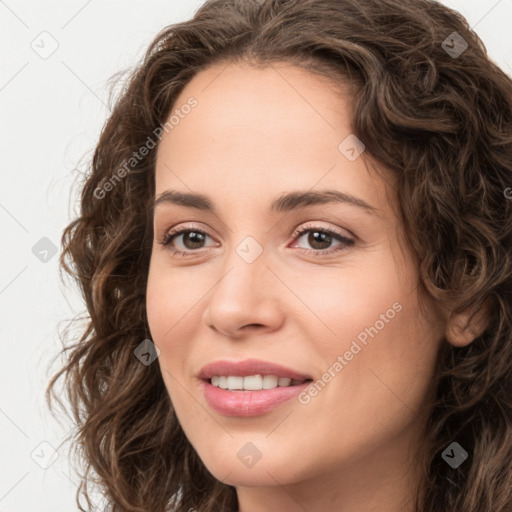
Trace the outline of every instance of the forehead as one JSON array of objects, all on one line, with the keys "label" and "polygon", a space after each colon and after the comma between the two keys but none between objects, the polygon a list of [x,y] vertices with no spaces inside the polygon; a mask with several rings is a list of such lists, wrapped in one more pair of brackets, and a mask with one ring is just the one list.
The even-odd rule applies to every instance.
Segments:
[{"label": "forehead", "polygon": [[[324,78],[287,64],[282,64],[261,68],[238,64],[219,64],[198,73],[187,85],[176,100],[171,113],[174,117],[172,128],[164,134],[158,149],[155,180],[156,196],[169,189],[202,192],[210,196],[218,195],[231,203],[250,200],[250,205],[268,203],[277,193],[289,190],[336,189],[357,196],[366,198],[379,209],[384,206],[387,189],[384,180],[369,170],[362,156],[353,160],[347,158],[346,147],[354,141],[351,127],[352,113],[350,96],[344,93],[343,83],[336,87]],[[193,97],[197,105],[192,109],[182,108]]]}]

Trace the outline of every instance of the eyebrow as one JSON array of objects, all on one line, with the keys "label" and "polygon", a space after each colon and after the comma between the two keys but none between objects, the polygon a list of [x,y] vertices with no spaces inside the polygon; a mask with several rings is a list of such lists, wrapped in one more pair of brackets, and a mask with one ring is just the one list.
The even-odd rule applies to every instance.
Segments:
[{"label": "eyebrow", "polygon": [[[344,192],[333,190],[324,190],[320,191],[297,191],[286,193],[273,200],[270,206],[271,211],[277,213],[287,212],[299,208],[303,208],[312,205],[316,205],[332,203],[342,203],[351,205],[362,209],[371,214],[378,215],[378,209],[361,199]],[[194,193],[188,193],[171,190],[167,190],[158,196],[153,203],[153,209],[162,204],[175,204],[180,206],[202,210],[217,214],[216,210],[211,200],[205,195]]]}]

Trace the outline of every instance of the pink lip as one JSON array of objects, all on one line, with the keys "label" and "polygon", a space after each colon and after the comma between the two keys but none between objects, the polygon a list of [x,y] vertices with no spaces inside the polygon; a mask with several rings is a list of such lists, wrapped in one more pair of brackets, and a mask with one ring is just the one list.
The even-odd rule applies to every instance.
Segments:
[{"label": "pink lip", "polygon": [[[240,362],[218,361],[208,364],[202,368],[198,375],[201,380],[202,389],[206,400],[210,407],[221,414],[228,416],[250,417],[259,415],[270,411],[287,401],[293,398],[306,388],[310,383],[311,377],[280,365],[256,359],[248,359]],[[306,380],[306,382],[292,386],[274,388],[255,391],[233,390],[225,390],[211,384],[209,379],[213,376],[245,376],[258,375],[273,375],[298,380]]]},{"label": "pink lip", "polygon": [[294,370],[266,361],[254,359],[245,359],[247,360],[235,362],[224,360],[215,361],[204,366],[199,372],[198,377],[203,380],[208,380],[213,376],[247,376],[260,374],[261,375],[274,375],[278,377],[283,377],[298,380],[312,379],[310,375],[300,373]]},{"label": "pink lip", "polygon": [[301,384],[285,387],[277,387],[273,389],[267,389],[256,391],[249,391],[237,390],[231,391],[219,388],[213,385],[208,381],[202,381],[201,384],[205,398],[210,407],[219,413],[227,416],[250,417],[269,412],[283,403],[295,397],[309,385],[309,380]]}]

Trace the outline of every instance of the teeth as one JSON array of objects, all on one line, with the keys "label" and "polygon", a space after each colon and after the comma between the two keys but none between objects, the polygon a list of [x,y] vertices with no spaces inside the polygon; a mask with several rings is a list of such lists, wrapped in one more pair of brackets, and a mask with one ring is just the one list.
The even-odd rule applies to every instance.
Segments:
[{"label": "teeth", "polygon": [[259,374],[245,377],[237,376],[212,376],[211,380],[211,384],[222,389],[237,390],[250,390],[252,391],[266,389],[272,389],[278,387],[285,387],[303,382],[298,380],[293,380],[289,378],[280,378],[274,375],[267,375],[263,376]]},{"label": "teeth", "polygon": [[266,375],[263,377],[263,381],[262,385],[263,389],[272,389],[278,386],[278,381],[279,381],[278,377],[271,375]]},{"label": "teeth", "polygon": [[247,376],[243,378],[243,389],[250,390],[261,390],[263,387],[263,379],[261,375],[255,375],[253,376]]},{"label": "teeth", "polygon": [[244,388],[244,378],[242,377],[232,376],[228,376],[227,379],[227,388],[231,390],[240,390]]}]

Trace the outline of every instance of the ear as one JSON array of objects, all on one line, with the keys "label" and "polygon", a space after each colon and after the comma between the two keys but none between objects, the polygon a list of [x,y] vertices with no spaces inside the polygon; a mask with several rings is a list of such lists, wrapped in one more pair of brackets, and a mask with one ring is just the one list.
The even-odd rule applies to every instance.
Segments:
[{"label": "ear", "polygon": [[488,326],[492,315],[492,301],[490,296],[474,314],[470,322],[471,313],[473,312],[474,306],[471,306],[459,314],[453,314],[446,324],[446,338],[449,343],[457,347],[462,347],[466,346],[483,333]]}]

